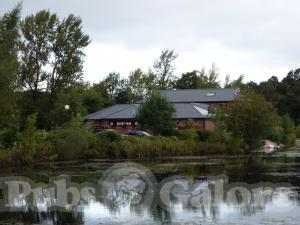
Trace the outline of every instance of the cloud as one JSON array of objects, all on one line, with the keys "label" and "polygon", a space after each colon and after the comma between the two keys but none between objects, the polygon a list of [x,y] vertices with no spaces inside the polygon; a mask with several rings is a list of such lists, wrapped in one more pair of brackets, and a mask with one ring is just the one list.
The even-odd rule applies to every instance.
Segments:
[{"label": "cloud", "polygon": [[[298,39],[300,35],[300,2],[296,0],[228,0],[224,1],[218,0],[111,0],[90,0],[84,2],[80,0],[65,1],[51,0],[23,0],[23,14],[26,15],[45,8],[58,13],[62,18],[70,13],[82,16],[84,30],[90,35],[93,41],[86,51],[87,55],[85,66],[86,77],[90,80],[98,80],[99,73],[102,78],[109,70],[122,71],[123,75],[127,75],[132,70],[139,65],[146,68],[152,64],[154,57],[158,56],[161,49],[175,49],[180,53],[177,62],[178,74],[187,70],[200,69],[214,62],[219,66],[223,76],[228,73],[236,77],[241,74],[245,74],[247,80],[259,81],[273,75],[283,76],[291,69],[299,67],[300,57],[300,47]],[[8,0],[1,0],[1,14],[15,5],[16,1]],[[157,55],[153,55],[154,51]]]}]

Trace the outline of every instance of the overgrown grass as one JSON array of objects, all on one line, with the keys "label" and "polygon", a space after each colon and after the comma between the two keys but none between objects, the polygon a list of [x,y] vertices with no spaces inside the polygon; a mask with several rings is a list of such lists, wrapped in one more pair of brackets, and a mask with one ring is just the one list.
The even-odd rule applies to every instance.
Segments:
[{"label": "overgrown grass", "polygon": [[150,159],[163,157],[182,156],[198,156],[212,154],[242,154],[241,148],[236,146],[233,141],[226,142],[212,142],[212,140],[199,141],[199,136],[192,135],[193,138],[182,139],[175,136],[167,137],[158,136],[154,137],[144,137],[146,138],[127,136],[129,137],[122,137],[118,134],[110,131],[97,133],[93,133],[87,126],[72,126],[58,129],[50,132],[36,131],[29,143],[20,143],[16,146],[9,149],[0,148],[0,166],[13,165],[22,165],[31,164],[35,162],[47,161],[66,160],[101,158],[108,158],[113,159],[128,158],[132,159],[141,158]]}]

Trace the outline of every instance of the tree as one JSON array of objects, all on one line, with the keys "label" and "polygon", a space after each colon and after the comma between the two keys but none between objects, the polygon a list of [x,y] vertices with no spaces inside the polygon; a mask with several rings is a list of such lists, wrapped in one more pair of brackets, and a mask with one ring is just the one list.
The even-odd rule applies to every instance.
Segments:
[{"label": "tree", "polygon": [[281,124],[283,131],[282,143],[286,144],[288,146],[293,146],[295,144],[296,140],[296,138],[295,125],[293,121],[288,114],[286,114],[282,116],[281,120]]},{"label": "tree", "polygon": [[120,74],[119,73],[111,72],[113,73],[109,73],[109,75],[105,78],[103,82],[109,95],[109,97],[113,99],[116,95],[119,88],[119,86],[121,82],[120,78]]},{"label": "tree", "polygon": [[213,64],[208,73],[206,75],[204,67],[201,71],[194,70],[194,71],[182,74],[181,78],[177,80],[176,84],[176,88],[183,89],[191,89],[212,88],[219,88],[220,84],[218,80],[218,72],[217,67]]},{"label": "tree", "polygon": [[75,85],[82,80],[83,59],[84,55],[83,50],[90,42],[89,36],[83,33],[82,28],[82,19],[71,14],[60,23],[59,21],[54,34],[52,46],[52,59],[50,64],[52,68],[50,75],[48,78],[48,86],[47,88],[50,93],[52,97],[55,97],[56,92],[63,88],[67,88],[73,85]]},{"label": "tree", "polygon": [[227,131],[231,132],[235,135],[241,137],[248,144],[250,149],[256,148],[260,145],[260,141],[265,138],[271,133],[276,122],[278,118],[277,114],[271,103],[267,102],[264,97],[260,95],[253,92],[243,91],[238,99],[233,102],[222,107],[221,110],[224,113],[223,122]]},{"label": "tree", "polygon": [[[25,117],[30,114],[37,112],[38,116],[37,124],[44,124],[44,128],[49,128],[51,122],[51,118],[47,113],[51,111],[56,103],[58,95],[65,89],[75,86],[82,81],[82,67],[84,54],[83,50],[90,42],[89,36],[82,32],[82,22],[80,18],[73,15],[72,14],[60,21],[56,14],[52,14],[46,10],[42,10],[33,15],[28,16],[21,22],[22,39],[20,46],[20,69],[18,74],[19,80],[25,90],[30,92],[32,97],[23,110],[28,114],[23,116]],[[41,117],[48,118],[46,122],[44,119],[41,123]],[[43,101],[38,101],[43,96]]]},{"label": "tree", "polygon": [[137,115],[137,119],[140,126],[145,129],[149,129],[153,131],[157,134],[164,134],[162,135],[170,134],[175,127],[175,122],[173,118],[175,111],[174,105],[167,100],[166,98],[162,97],[159,93],[155,92],[141,105],[138,111]]},{"label": "tree", "polygon": [[214,63],[213,63],[210,69],[209,70],[208,74],[205,75],[205,71],[204,68],[200,74],[200,84],[198,84],[198,87],[201,88],[219,88],[220,86],[220,82],[218,80],[219,74],[218,69]]},{"label": "tree", "polygon": [[228,74],[225,79],[224,89],[225,88],[240,88],[242,89],[246,87],[244,83],[244,75],[241,75],[235,80],[230,81],[230,77]]},{"label": "tree", "polygon": [[104,82],[102,80],[101,82],[97,84],[93,84],[92,88],[97,94],[97,95],[102,97],[103,101],[103,105],[104,109],[106,107],[112,106],[111,105],[115,104],[114,100],[112,100],[109,96],[109,94],[106,87]]},{"label": "tree", "polygon": [[21,29],[23,37],[23,40],[20,44],[21,61],[20,72],[20,81],[24,88],[29,89],[32,93],[33,99],[36,100],[38,93],[46,84],[48,74],[45,68],[49,63],[51,51],[51,42],[53,38],[55,31],[55,26],[57,25],[58,21],[56,14],[50,14],[50,11],[43,10],[34,15],[27,16],[21,23]]},{"label": "tree", "polygon": [[20,79],[24,87],[31,90],[35,99],[37,94],[42,88],[47,90],[53,98],[58,90],[59,89],[68,87],[79,81],[82,77],[83,49],[90,43],[89,36],[82,33],[82,22],[80,18],[71,14],[60,22],[56,14],[51,14],[48,10],[43,10],[33,15],[27,16],[22,22],[21,28],[23,36],[23,40],[20,46],[21,48],[21,62]]},{"label": "tree", "polygon": [[132,103],[134,98],[133,97],[132,90],[128,83],[130,82],[126,79],[122,79],[121,81],[120,79],[120,83],[117,90],[116,89],[115,99],[114,97],[115,102],[119,104]]},{"label": "tree", "polygon": [[185,73],[182,74],[181,78],[177,80],[176,84],[176,88],[183,89],[194,89],[198,88],[199,76],[198,77],[199,72],[195,70],[194,71]]},{"label": "tree", "polygon": [[21,6],[19,3],[13,10],[9,12],[4,14],[0,19],[0,128],[5,127],[13,127],[17,126],[18,115],[17,111],[16,102],[16,91],[18,87],[16,81],[18,66],[18,62],[17,58],[18,50],[17,44],[19,40],[19,24],[20,18]]},{"label": "tree", "polygon": [[295,122],[300,123],[300,97],[299,99],[300,93],[300,68],[289,72],[288,74],[281,82],[278,86],[277,90],[280,95],[281,95],[280,102],[278,105],[279,111],[283,114],[288,113],[292,118]]},{"label": "tree", "polygon": [[162,90],[165,89],[171,88],[174,86],[176,78],[174,74],[175,68],[173,64],[174,60],[176,59],[178,55],[173,51],[175,50],[165,50],[163,51],[162,51],[160,56],[159,59],[155,60],[153,67],[156,78],[155,82],[156,82],[158,88]]},{"label": "tree", "polygon": [[132,72],[131,72],[128,78],[128,85],[130,88],[132,95],[133,95],[132,100],[134,101],[139,100],[143,98],[147,95],[147,75],[143,73],[143,71],[139,68]]}]

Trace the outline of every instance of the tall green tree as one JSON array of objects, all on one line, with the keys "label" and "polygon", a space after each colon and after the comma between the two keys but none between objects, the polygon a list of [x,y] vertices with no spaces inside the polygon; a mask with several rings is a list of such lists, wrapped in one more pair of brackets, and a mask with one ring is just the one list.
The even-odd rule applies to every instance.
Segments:
[{"label": "tall green tree", "polygon": [[119,87],[121,83],[121,81],[120,74],[115,72],[111,72],[113,73],[109,73],[109,75],[105,78],[103,82],[109,95],[109,97],[113,99],[117,94]]},{"label": "tall green tree", "polygon": [[147,94],[147,86],[146,88],[147,81],[147,75],[143,73],[143,71],[139,68],[132,72],[131,72],[128,78],[128,84],[130,88],[132,95],[133,95],[132,100],[135,101],[144,98]]},{"label": "tall green tree", "polygon": [[[82,22],[80,18],[71,14],[61,21],[56,14],[52,14],[47,10],[42,10],[33,15],[28,16],[21,22],[22,40],[20,44],[20,60],[21,64],[19,72],[19,79],[24,89],[31,94],[31,100],[24,107],[27,115],[38,111],[38,120],[37,124],[44,124],[45,128],[49,128],[51,117],[46,115],[54,106],[58,96],[62,91],[76,85],[82,81],[82,68],[84,55],[83,50],[90,42],[89,36],[83,33],[82,28]],[[44,118],[49,118],[45,121],[39,121],[42,114]],[[39,101],[42,95],[44,97],[43,101]]]},{"label": "tall green tree", "polygon": [[9,12],[4,14],[0,19],[0,127],[13,127],[17,126],[18,115],[17,111],[16,102],[16,90],[19,88],[16,82],[18,66],[18,61],[17,56],[18,52],[19,30],[20,14],[21,10],[21,6],[19,3],[13,10]]},{"label": "tall green tree", "polygon": [[90,42],[89,36],[82,31],[82,21],[80,17],[77,17],[72,14],[65,18],[64,18],[62,22],[58,22],[53,38],[52,47],[52,55],[50,63],[52,67],[51,69],[50,76],[48,76],[48,80],[47,87],[52,97],[61,89],[70,87],[82,81],[83,71],[83,59],[84,55],[83,50]]},{"label": "tall green tree", "polygon": [[165,98],[161,96],[158,92],[154,92],[140,107],[137,114],[137,119],[139,124],[142,128],[149,129],[153,131],[157,134],[161,134],[165,135],[170,134],[175,127],[175,121],[173,118],[175,111],[174,105]]},{"label": "tall green tree", "polygon": [[127,85],[130,90],[132,96],[131,99],[134,103],[135,102],[148,96],[156,89],[155,84],[155,75],[150,71],[147,73],[145,73],[139,68],[129,74],[128,80],[128,84]]},{"label": "tall green tree", "polygon": [[153,67],[154,69],[154,73],[156,77],[155,82],[158,88],[159,89],[163,90],[164,89],[172,88],[174,86],[176,79],[174,72],[175,70],[174,61],[178,56],[178,54],[173,50],[164,50],[163,52],[162,50],[160,57],[156,60],[155,61]]},{"label": "tall green tree", "polygon": [[22,42],[20,43],[21,63],[19,75],[21,83],[25,89],[29,89],[32,94],[34,100],[36,100],[41,89],[46,87],[46,82],[49,75],[46,69],[46,66],[49,65],[50,59],[53,36],[55,32],[55,26],[57,25],[58,21],[56,14],[52,14],[48,11],[44,10],[32,15],[28,16],[23,20],[21,24],[22,38]]},{"label": "tall green tree", "polygon": [[222,121],[228,131],[233,133],[233,134],[242,138],[249,146],[250,150],[255,148],[259,146],[262,139],[267,137],[271,134],[273,130],[275,125],[277,124],[278,116],[274,108],[271,103],[267,102],[264,97],[260,95],[253,92],[243,91],[238,99],[233,102],[222,107],[221,110],[225,116]]},{"label": "tall green tree", "polygon": [[300,97],[299,99],[300,93],[300,68],[295,70],[290,71],[286,77],[280,82],[277,89],[279,94],[281,95],[280,102],[278,105],[279,111],[283,114],[288,113],[292,118],[295,121],[299,124],[300,122]]}]

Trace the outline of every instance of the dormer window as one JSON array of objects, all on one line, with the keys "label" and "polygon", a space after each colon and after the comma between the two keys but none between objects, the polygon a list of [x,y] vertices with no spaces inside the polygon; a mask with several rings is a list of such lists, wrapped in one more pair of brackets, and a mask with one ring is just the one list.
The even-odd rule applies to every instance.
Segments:
[{"label": "dormer window", "polygon": [[207,93],[206,96],[209,97],[215,96],[217,94],[214,92],[209,92],[211,93]]}]

